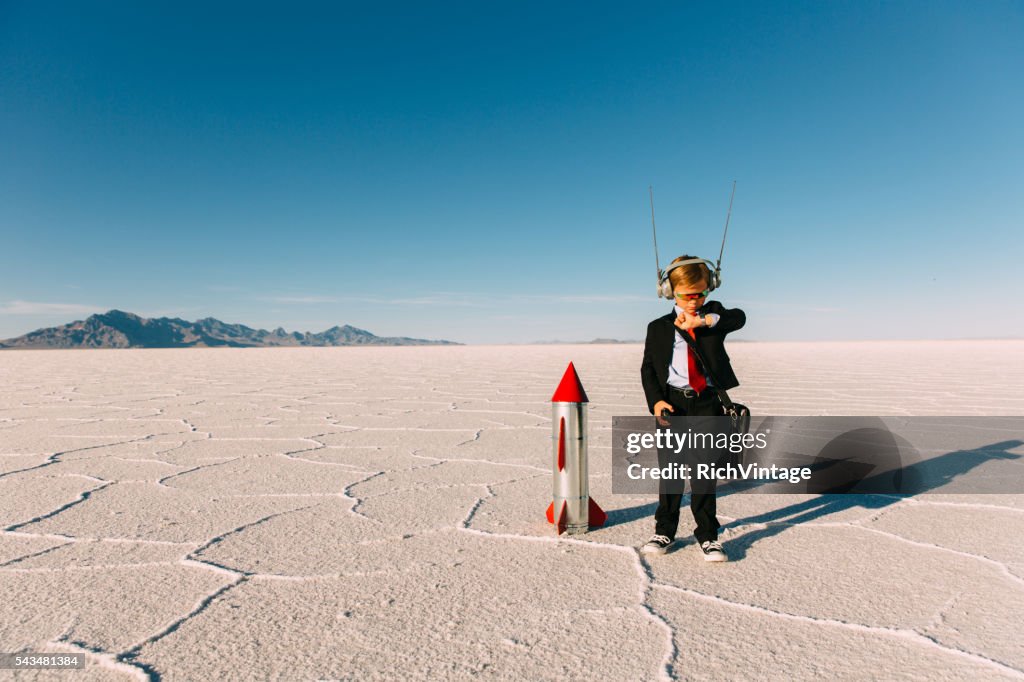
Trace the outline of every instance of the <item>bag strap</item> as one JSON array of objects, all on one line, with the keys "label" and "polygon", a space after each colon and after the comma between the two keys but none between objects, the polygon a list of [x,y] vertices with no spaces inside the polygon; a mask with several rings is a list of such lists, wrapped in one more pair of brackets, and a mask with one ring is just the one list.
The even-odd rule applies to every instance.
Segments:
[{"label": "bag strap", "polygon": [[693,337],[686,331],[680,329],[673,324],[673,329],[679,333],[692,351],[700,364],[705,376],[711,379],[714,384],[713,388],[718,392],[723,404],[727,410],[733,408],[734,404],[729,397],[725,389],[720,388],[720,383],[709,370],[708,364],[704,359],[699,350]]}]

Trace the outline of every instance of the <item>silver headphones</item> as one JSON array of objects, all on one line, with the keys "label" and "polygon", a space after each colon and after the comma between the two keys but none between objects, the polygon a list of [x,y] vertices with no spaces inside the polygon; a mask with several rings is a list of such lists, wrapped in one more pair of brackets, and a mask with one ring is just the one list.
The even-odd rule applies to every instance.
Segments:
[{"label": "silver headphones", "polygon": [[720,288],[722,282],[720,270],[715,263],[705,259],[696,258],[692,258],[670,264],[664,271],[659,272],[658,296],[667,299],[674,299],[674,294],[669,277],[669,273],[676,268],[683,266],[702,263],[707,266],[709,273],[708,284],[709,292]]}]

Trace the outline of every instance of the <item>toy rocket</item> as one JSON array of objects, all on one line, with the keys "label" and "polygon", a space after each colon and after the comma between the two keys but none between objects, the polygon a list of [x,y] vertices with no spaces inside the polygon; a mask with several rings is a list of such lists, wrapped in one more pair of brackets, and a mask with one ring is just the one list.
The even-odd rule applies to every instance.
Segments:
[{"label": "toy rocket", "polygon": [[553,452],[553,500],[546,513],[548,522],[556,526],[557,533],[582,534],[592,527],[600,527],[605,523],[607,515],[589,496],[587,450],[587,426],[586,411],[588,399],[574,367],[570,362],[552,398]]}]

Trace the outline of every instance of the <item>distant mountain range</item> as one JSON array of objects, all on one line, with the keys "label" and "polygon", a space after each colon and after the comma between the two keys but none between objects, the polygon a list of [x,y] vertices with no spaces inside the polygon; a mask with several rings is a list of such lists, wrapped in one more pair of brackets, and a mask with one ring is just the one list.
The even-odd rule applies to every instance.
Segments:
[{"label": "distant mountain range", "polygon": [[117,310],[111,310],[106,313],[93,315],[82,321],[75,321],[65,325],[37,330],[19,337],[0,341],[0,348],[15,349],[128,348],[241,347],[351,346],[362,345],[461,345],[451,341],[417,339],[405,337],[379,337],[367,331],[348,325],[336,326],[319,333],[287,332],[280,327],[272,331],[251,328],[244,325],[225,323],[211,317],[192,322],[176,318],[144,318],[134,314]]}]

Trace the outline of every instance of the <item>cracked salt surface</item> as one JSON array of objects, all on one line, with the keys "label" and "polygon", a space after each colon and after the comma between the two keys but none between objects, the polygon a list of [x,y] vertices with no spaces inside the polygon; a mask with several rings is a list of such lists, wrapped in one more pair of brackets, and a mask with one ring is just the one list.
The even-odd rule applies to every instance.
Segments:
[{"label": "cracked salt surface", "polygon": [[[700,560],[683,513],[679,543],[667,556],[647,558],[635,550],[652,532],[655,497],[610,494],[610,417],[646,412],[638,376],[639,346],[585,346],[0,352],[0,550],[0,650],[85,652],[86,670],[7,674],[25,680],[574,678],[617,679],[1023,679],[1024,649],[1015,628],[1024,609],[1024,495],[921,495],[911,499],[877,496],[721,495],[719,505],[724,541],[735,561],[713,566]],[[744,385],[734,393],[758,414],[991,415],[993,394],[1009,412],[1024,404],[1024,345],[1019,342],[894,342],[866,344],[738,344],[729,350]],[[609,513],[609,525],[582,536],[556,538],[542,516],[551,495],[549,397],[569,360],[574,361],[591,398],[591,493]],[[945,370],[969,346],[986,391],[952,386]],[[871,367],[848,363],[856,352],[871,352]]]}]

